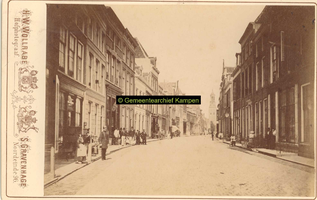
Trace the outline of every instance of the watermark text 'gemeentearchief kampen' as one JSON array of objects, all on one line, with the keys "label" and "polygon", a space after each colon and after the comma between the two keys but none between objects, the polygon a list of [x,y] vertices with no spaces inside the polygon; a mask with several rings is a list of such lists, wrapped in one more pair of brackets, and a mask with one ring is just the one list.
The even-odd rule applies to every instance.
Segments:
[{"label": "watermark text 'gemeentearchief kampen'", "polygon": [[201,96],[192,96],[184,95],[182,96],[116,96],[116,103],[119,104],[201,104]]}]

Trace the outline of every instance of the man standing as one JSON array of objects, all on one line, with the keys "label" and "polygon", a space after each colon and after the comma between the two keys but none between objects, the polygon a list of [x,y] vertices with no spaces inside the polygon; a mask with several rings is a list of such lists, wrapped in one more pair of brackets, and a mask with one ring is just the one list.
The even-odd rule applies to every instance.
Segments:
[{"label": "man standing", "polygon": [[272,129],[271,133],[272,131],[271,142],[271,149],[275,149],[276,135],[276,131],[277,130],[273,129]]},{"label": "man standing", "polygon": [[99,143],[101,144],[102,152],[102,160],[106,160],[106,151],[108,146],[109,140],[109,131],[107,127],[105,126],[104,126],[99,138]]},{"label": "man standing", "polygon": [[118,145],[119,137],[120,137],[118,128],[116,128],[114,132],[115,144],[116,145]]},{"label": "man standing", "polygon": [[116,141],[115,143],[116,139],[116,138],[114,134],[115,129],[112,125],[111,132],[110,134],[112,135],[110,135],[112,139],[111,144],[111,145],[115,145]]},{"label": "man standing", "polygon": [[267,148],[270,149],[271,149],[271,141],[272,133],[270,127],[268,127],[267,130],[266,138],[267,144]]},{"label": "man standing", "polygon": [[123,128],[121,140],[121,145],[124,146],[126,145],[126,132],[125,128]]},{"label": "man standing", "polygon": [[136,132],[136,145],[140,145],[140,133],[138,129]]},{"label": "man standing", "polygon": [[133,127],[132,126],[131,135],[130,133],[131,141],[131,145],[133,140],[134,143],[135,139],[135,131]]},{"label": "man standing", "polygon": [[146,139],[147,135],[144,129],[143,128],[142,137],[142,141],[145,146],[146,144]]}]

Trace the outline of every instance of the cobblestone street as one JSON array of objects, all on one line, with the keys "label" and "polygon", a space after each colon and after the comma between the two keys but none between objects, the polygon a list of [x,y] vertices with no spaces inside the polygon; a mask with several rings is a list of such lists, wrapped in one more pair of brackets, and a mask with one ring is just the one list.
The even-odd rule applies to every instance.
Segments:
[{"label": "cobblestone street", "polygon": [[204,136],[196,136],[168,139],[150,143],[145,146],[135,146],[118,151],[109,155],[106,161],[99,160],[77,171],[45,189],[45,195],[118,195],[122,196],[127,195],[145,196],[158,195],[179,196],[177,195],[200,196],[314,196],[314,169],[288,162],[235,147],[231,147],[219,141],[212,141],[210,137]]}]

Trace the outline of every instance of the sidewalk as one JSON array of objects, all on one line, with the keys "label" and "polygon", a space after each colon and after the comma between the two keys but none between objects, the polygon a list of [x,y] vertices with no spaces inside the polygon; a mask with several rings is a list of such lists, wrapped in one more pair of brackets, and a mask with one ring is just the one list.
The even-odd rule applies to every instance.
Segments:
[{"label": "sidewalk", "polygon": [[[92,162],[90,163],[76,164],[76,162],[74,161],[70,163],[64,162],[66,163],[62,166],[59,166],[59,168],[55,169],[55,177],[53,177],[51,173],[44,174],[44,187],[47,187],[52,184],[64,178],[74,172],[100,159],[101,158],[101,154],[99,154],[94,157],[92,157]],[[108,155],[119,150],[127,148],[136,145],[134,144],[130,145],[123,146],[119,145],[111,145],[108,147],[106,155]],[[160,139],[147,139],[147,143],[155,141],[157,141]]]},{"label": "sidewalk", "polygon": [[[286,152],[284,151],[280,152],[279,150],[275,150],[262,148],[253,148],[251,149],[246,147],[239,143],[236,143],[236,146],[240,148],[243,148],[249,150],[266,155],[270,156],[275,157],[278,159],[284,160],[290,162],[310,167],[315,168],[315,163],[314,159],[307,158],[300,156],[299,157],[297,153]],[[227,144],[230,145],[230,141],[221,140],[217,139],[219,141]]]}]

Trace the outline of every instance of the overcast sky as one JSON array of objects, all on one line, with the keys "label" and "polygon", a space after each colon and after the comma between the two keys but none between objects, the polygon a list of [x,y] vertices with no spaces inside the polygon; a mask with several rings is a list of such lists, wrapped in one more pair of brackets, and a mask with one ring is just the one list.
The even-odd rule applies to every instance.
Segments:
[{"label": "overcast sky", "polygon": [[264,5],[230,4],[223,5],[209,4],[205,5],[199,4],[163,4],[137,5],[110,5],[113,9],[125,27],[129,29],[133,36],[138,38],[150,57],[157,57],[157,66],[160,71],[159,78],[159,82],[169,82],[179,80],[179,84],[182,91],[189,95],[193,94],[202,95],[202,103],[201,107],[208,118],[208,111],[210,98],[210,94],[213,90],[218,104],[220,82],[221,78],[223,58],[226,66],[235,66],[235,53],[240,52],[240,46],[238,42],[249,22],[254,21],[264,8]]}]

